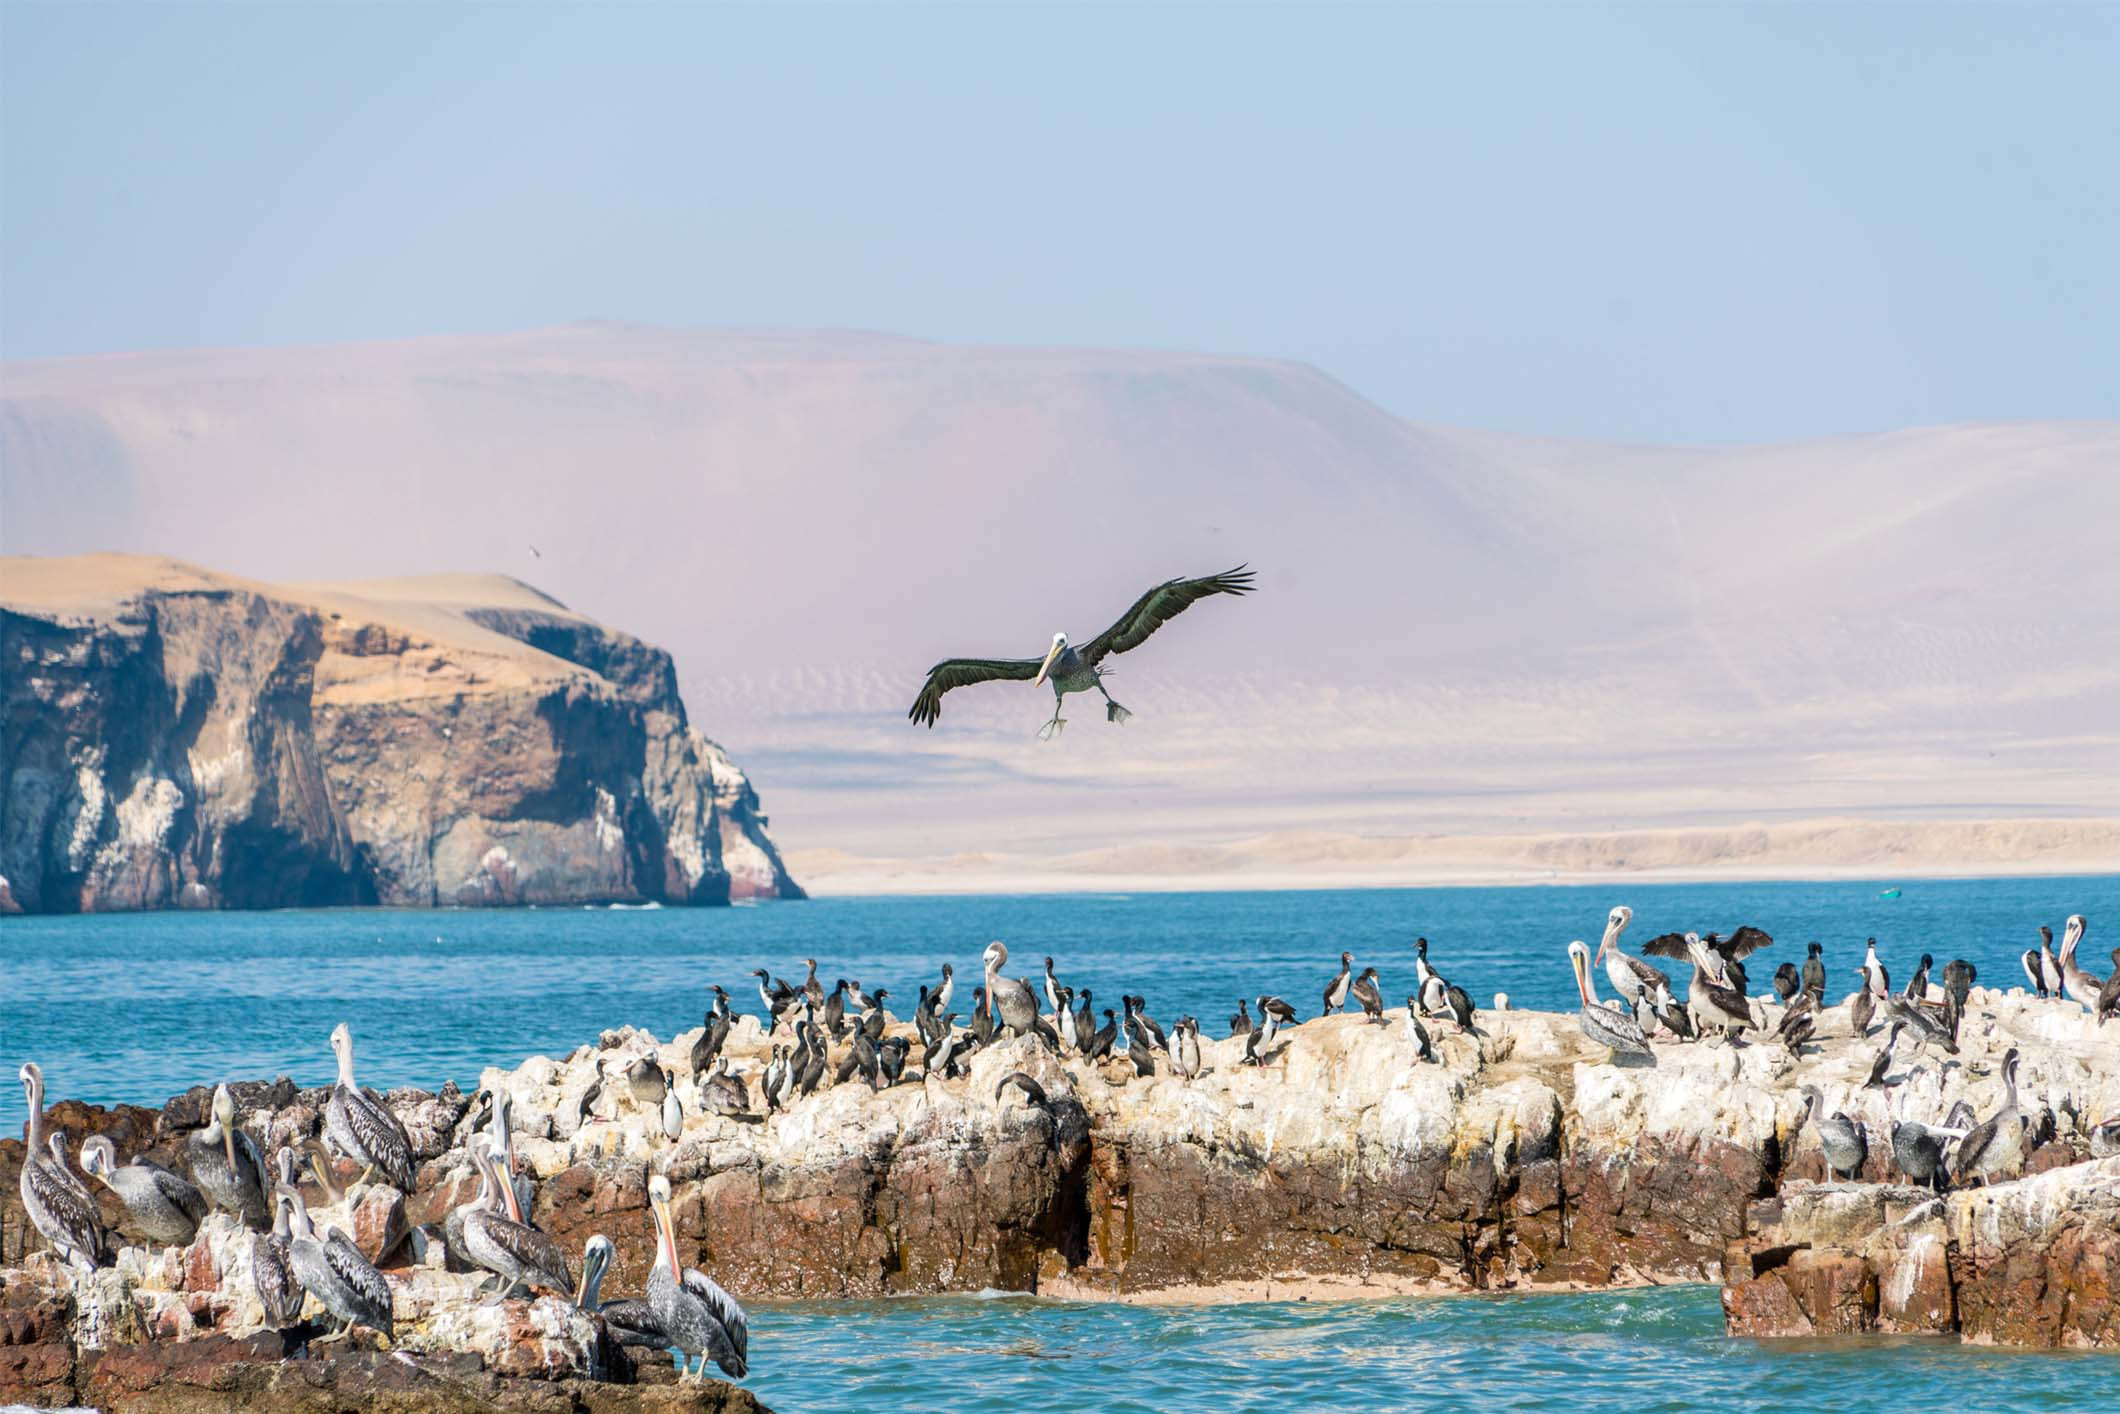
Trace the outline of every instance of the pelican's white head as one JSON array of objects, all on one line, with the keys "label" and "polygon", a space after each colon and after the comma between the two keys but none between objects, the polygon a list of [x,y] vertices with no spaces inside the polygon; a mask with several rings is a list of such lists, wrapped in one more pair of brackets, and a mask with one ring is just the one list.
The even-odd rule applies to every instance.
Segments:
[{"label": "pelican's white head", "polygon": [[1630,924],[1633,915],[1630,906],[1615,906],[1609,913],[1607,926],[1596,955],[1600,961],[1607,951],[1616,945],[1618,938]]},{"label": "pelican's white head", "polygon": [[984,967],[990,973],[996,973],[1005,963],[1008,955],[1005,944],[998,940],[989,943],[983,954]]},{"label": "pelican's white head", "polygon": [[1049,649],[1034,680],[1034,685],[1043,685],[1054,662],[1067,648],[1068,640],[1064,632],[1055,632]]},{"label": "pelican's white head", "polygon": [[1569,942],[1567,949],[1578,984],[1578,988],[1584,1005],[1590,1005],[1592,998],[1588,976],[1591,957],[1589,946],[1582,939]]}]

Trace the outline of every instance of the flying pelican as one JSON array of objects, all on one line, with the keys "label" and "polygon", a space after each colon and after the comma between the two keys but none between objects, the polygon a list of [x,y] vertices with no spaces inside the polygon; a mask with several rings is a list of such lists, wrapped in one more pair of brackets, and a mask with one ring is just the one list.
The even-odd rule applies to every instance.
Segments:
[{"label": "flying pelican", "polygon": [[290,1204],[293,1214],[289,1252],[290,1264],[302,1287],[345,1324],[327,1340],[344,1337],[358,1323],[381,1332],[388,1339],[394,1336],[394,1298],[389,1282],[359,1251],[342,1230],[333,1227],[320,1239],[299,1191],[293,1185],[282,1183],[275,1187],[276,1200]]},{"label": "flying pelican", "polygon": [[1201,599],[1219,594],[1241,595],[1251,591],[1253,576],[1243,565],[1227,572],[1195,579],[1172,579],[1149,590],[1110,628],[1077,649],[1064,632],[1055,634],[1043,659],[948,659],[933,666],[907,717],[932,728],[940,715],[942,695],[956,688],[995,680],[1050,682],[1056,699],[1054,714],[1038,735],[1048,740],[1066,726],[1061,714],[1065,693],[1097,690],[1106,698],[1108,722],[1123,723],[1131,714],[1105,691],[1100,679],[1110,670],[1102,666],[1104,658],[1138,647],[1161,625]]},{"label": "flying pelican", "polygon": [[24,1087],[29,1115],[28,1138],[18,1181],[26,1216],[62,1260],[94,1268],[110,1259],[109,1243],[93,1199],[77,1187],[71,1175],[57,1165],[47,1149],[43,1108],[44,1083],[40,1068],[33,1062],[24,1062],[17,1075]]},{"label": "flying pelican", "polygon": [[85,1140],[81,1148],[81,1166],[88,1175],[101,1180],[120,1200],[135,1226],[148,1240],[167,1245],[189,1245],[209,1210],[206,1199],[192,1184],[161,1166],[136,1158],[123,1168],[116,1165],[114,1144],[107,1136],[97,1135]]},{"label": "flying pelican", "polygon": [[366,1183],[378,1169],[387,1184],[409,1195],[414,1189],[414,1163],[410,1138],[394,1112],[379,1099],[357,1086],[354,1076],[353,1042],[349,1026],[341,1021],[329,1038],[338,1062],[338,1078],[325,1110],[325,1136],[336,1150],[365,1166],[358,1183]]},{"label": "flying pelican", "polygon": [[1579,1023],[1584,1034],[1595,1043],[1608,1049],[1616,1060],[1620,1054],[1649,1059],[1653,1055],[1642,1029],[1619,1009],[1599,1004],[1590,979],[1591,953],[1586,942],[1577,939],[1568,945],[1567,950],[1577,982],[1582,1005],[1579,1014]]},{"label": "flying pelican", "polygon": [[[646,1284],[647,1301],[672,1347],[685,1355],[683,1373],[702,1379],[709,1355],[724,1372],[739,1379],[747,1373],[748,1318],[742,1306],[710,1277],[681,1265],[670,1207],[671,1189],[667,1176],[658,1173],[649,1178],[648,1194],[657,1237],[657,1257]],[[699,1356],[698,1370],[691,1369],[691,1356]]]},{"label": "flying pelican", "polygon": [[258,1231],[267,1228],[272,1220],[268,1205],[269,1178],[262,1158],[253,1139],[237,1126],[233,1099],[225,1085],[217,1085],[211,1100],[211,1122],[204,1129],[194,1132],[187,1141],[187,1155],[196,1184],[216,1207],[237,1215],[244,1225]]}]

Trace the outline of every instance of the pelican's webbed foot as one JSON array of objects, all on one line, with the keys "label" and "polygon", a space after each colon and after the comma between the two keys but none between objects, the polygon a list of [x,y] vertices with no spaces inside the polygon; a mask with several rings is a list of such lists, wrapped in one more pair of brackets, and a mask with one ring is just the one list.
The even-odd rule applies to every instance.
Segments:
[{"label": "pelican's webbed foot", "polygon": [[1066,725],[1066,720],[1056,715],[1041,728],[1037,737],[1042,741],[1050,741],[1059,735]]},{"label": "pelican's webbed foot", "polygon": [[1114,700],[1107,699],[1107,722],[1122,724],[1131,718],[1132,713]]}]

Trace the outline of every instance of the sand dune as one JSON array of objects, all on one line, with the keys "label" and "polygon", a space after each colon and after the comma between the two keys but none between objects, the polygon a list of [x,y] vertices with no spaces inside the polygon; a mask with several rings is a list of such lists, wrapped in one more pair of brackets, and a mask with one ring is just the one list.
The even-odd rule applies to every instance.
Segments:
[{"label": "sand dune", "polygon": [[[2050,423],[1934,428],[1782,447],[1618,447],[1428,426],[1395,417],[1313,367],[1272,360],[1158,352],[960,347],[855,333],[700,332],[586,325],[516,334],[317,348],[144,354],[9,364],[0,373],[0,546],[21,553],[118,549],[179,556],[278,581],[496,571],[673,650],[696,718],[749,764],[788,847],[887,861],[996,850],[1027,860],[1308,831],[1385,836],[1579,834],[1754,820],[2111,818],[2120,806],[2120,424]],[[1257,596],[1196,609],[1118,665],[1112,689],[1137,715],[1122,729],[1081,708],[1057,744],[1032,739],[1050,703],[1028,687],[955,693],[934,733],[902,718],[926,665],[949,653],[1034,654],[1055,629],[1094,634],[1149,582],[1248,560],[1261,571]]]}]

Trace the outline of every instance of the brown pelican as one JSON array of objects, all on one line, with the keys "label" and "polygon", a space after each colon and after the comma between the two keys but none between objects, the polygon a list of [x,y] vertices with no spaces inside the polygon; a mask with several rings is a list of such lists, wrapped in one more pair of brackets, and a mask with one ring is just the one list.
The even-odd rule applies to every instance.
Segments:
[{"label": "brown pelican", "polygon": [[1804,1086],[1804,1092],[1809,1098],[1809,1117],[1817,1132],[1830,1177],[1837,1179],[1844,1175],[1851,1180],[1856,1177],[1867,1156],[1867,1140],[1861,1125],[1840,1111],[1824,1115],[1822,1095],[1815,1086]]},{"label": "brown pelican", "polygon": [[2023,1150],[2025,1116],[2019,1105],[2016,1081],[2019,1055],[2013,1047],[2004,1056],[2002,1071],[2005,1087],[2005,1102],[1995,1115],[1973,1128],[1960,1145],[1953,1179],[1961,1184],[1978,1177],[1984,1186],[1990,1178],[2004,1172],[2016,1163]]},{"label": "brown pelican", "polygon": [[1644,945],[1645,952],[1657,956],[1684,958],[1692,962],[1694,970],[1688,989],[1687,1009],[1695,1029],[1705,1036],[1709,1026],[1723,1027],[1726,1035],[1753,1024],[1749,1005],[1741,992],[1728,984],[1729,973],[1725,960],[1696,933],[1662,935]]},{"label": "brown pelican", "polygon": [[251,1265],[254,1287],[268,1328],[281,1330],[299,1323],[306,1293],[293,1268],[291,1258],[290,1204],[279,1192],[279,1186],[295,1188],[297,1167],[294,1151],[283,1146],[274,1153],[279,1183],[275,1190],[275,1219],[270,1233],[252,1234]]},{"label": "brown pelican", "polygon": [[394,1298],[388,1281],[359,1251],[342,1230],[333,1227],[320,1239],[297,1187],[283,1183],[275,1187],[276,1198],[292,1207],[289,1261],[303,1288],[344,1324],[326,1340],[343,1338],[357,1323],[379,1331],[388,1339],[394,1336]]},{"label": "brown pelican", "polygon": [[1653,1053],[1641,1028],[1620,1009],[1599,1004],[1595,996],[1590,974],[1591,952],[1586,942],[1575,940],[1566,948],[1576,977],[1581,1002],[1579,1024],[1586,1037],[1609,1051],[1615,1059],[1622,1055],[1652,1059]]},{"label": "brown pelican", "polygon": [[1005,943],[997,940],[990,943],[984,951],[986,1015],[998,1026],[1019,1034],[1029,1033],[1039,1029],[1041,1022],[1037,1000],[1029,985],[1019,979],[1003,978],[999,969],[1006,964],[1008,953]]},{"label": "brown pelican", "polygon": [[188,1245],[209,1209],[206,1199],[192,1184],[164,1168],[137,1157],[123,1168],[116,1166],[114,1143],[106,1136],[96,1135],[84,1141],[81,1151],[82,1169],[117,1195],[136,1229],[151,1241],[167,1245]]},{"label": "brown pelican", "polygon": [[[699,1095],[701,1107],[710,1113],[733,1119],[751,1119],[748,1089],[743,1079],[729,1073],[727,1057],[722,1057],[717,1062],[715,1070],[701,1081]],[[789,1074],[788,1062],[783,1058],[777,1062],[784,1078]]]},{"label": "brown pelican", "polygon": [[[486,1125],[500,1170],[512,1192],[518,1209],[527,1213],[534,1208],[536,1196],[535,1181],[518,1162],[512,1136],[512,1094],[503,1087],[480,1091],[486,1109],[479,1117]],[[313,1163],[328,1157],[311,1141]],[[327,1181],[319,1168],[320,1181]]]},{"label": "brown pelican", "polygon": [[24,1062],[17,1074],[24,1088],[29,1115],[27,1141],[18,1182],[26,1216],[64,1262],[93,1268],[109,1261],[112,1254],[95,1202],[64,1167],[58,1164],[48,1150],[43,1109],[44,1083],[40,1068],[33,1062]]},{"label": "brown pelican", "polygon": [[1626,1004],[1637,1005],[1647,996],[1652,996],[1659,984],[1668,987],[1668,978],[1661,970],[1641,959],[1625,953],[1620,940],[1633,918],[1631,907],[1617,905],[1609,912],[1607,924],[1594,960],[1603,962],[1610,984]]},{"label": "brown pelican", "polygon": [[2077,959],[2078,949],[2087,931],[2087,920],[2083,914],[2069,916],[2065,924],[2064,939],[2059,952],[2058,961],[2067,997],[2077,1002],[2095,1015],[2104,981],[2083,969]]},{"label": "brown pelican", "polygon": [[1807,955],[1801,969],[1802,989],[1811,995],[1815,1004],[1823,1006],[1827,980],[1825,967],[1822,960],[1822,944],[1814,939],[1807,946]]},{"label": "brown pelican", "polygon": [[[681,1374],[703,1379],[706,1361],[709,1356],[723,1372],[741,1379],[747,1372],[748,1320],[742,1306],[718,1284],[697,1270],[681,1266],[670,1208],[671,1192],[668,1177],[657,1173],[649,1178],[648,1193],[657,1239],[657,1256],[646,1284],[647,1301],[671,1346],[685,1357]],[[698,1370],[691,1369],[692,1356],[699,1356]]]},{"label": "brown pelican", "polygon": [[1334,1014],[1341,1010],[1347,998],[1351,979],[1352,953],[1343,951],[1340,957],[1340,968],[1324,989],[1321,1016]]},{"label": "brown pelican", "polygon": [[624,1299],[605,1302],[600,1299],[601,1284],[615,1255],[615,1244],[601,1233],[588,1238],[584,1248],[581,1281],[575,1297],[575,1305],[586,1313],[601,1316],[611,1333],[621,1345],[667,1350],[671,1343],[650,1306],[644,1300]]},{"label": "brown pelican", "polygon": [[217,1085],[212,1097],[209,1126],[192,1134],[187,1141],[187,1157],[196,1183],[215,1207],[235,1214],[245,1226],[261,1231],[272,1222],[267,1197],[269,1186],[265,1165],[253,1139],[237,1126],[233,1099],[225,1085]]},{"label": "brown pelican", "polygon": [[1104,658],[1138,647],[1160,626],[1197,601],[1218,594],[1243,595],[1251,590],[1253,575],[1243,565],[1229,572],[1195,579],[1174,579],[1149,590],[1112,626],[1077,650],[1064,633],[1055,633],[1043,659],[949,659],[933,666],[907,717],[932,728],[940,715],[942,695],[956,688],[993,680],[1028,681],[1040,686],[1050,680],[1056,701],[1054,714],[1038,734],[1048,740],[1066,726],[1060,714],[1065,694],[1097,690],[1106,698],[1108,722],[1124,722],[1130,714],[1103,689]]},{"label": "brown pelican", "polygon": [[491,1144],[484,1135],[473,1135],[468,1146],[481,1178],[480,1194],[463,1216],[464,1248],[475,1264],[499,1278],[502,1295],[521,1287],[539,1287],[565,1294],[575,1290],[562,1249],[551,1237],[523,1220],[511,1189],[501,1178]]},{"label": "brown pelican", "polygon": [[377,1171],[390,1186],[408,1194],[415,1188],[412,1143],[398,1117],[382,1100],[356,1086],[354,1075],[353,1042],[349,1026],[342,1021],[332,1031],[330,1041],[338,1062],[338,1078],[326,1106],[324,1131],[327,1140],[338,1152],[365,1166],[357,1184],[368,1182]]}]

